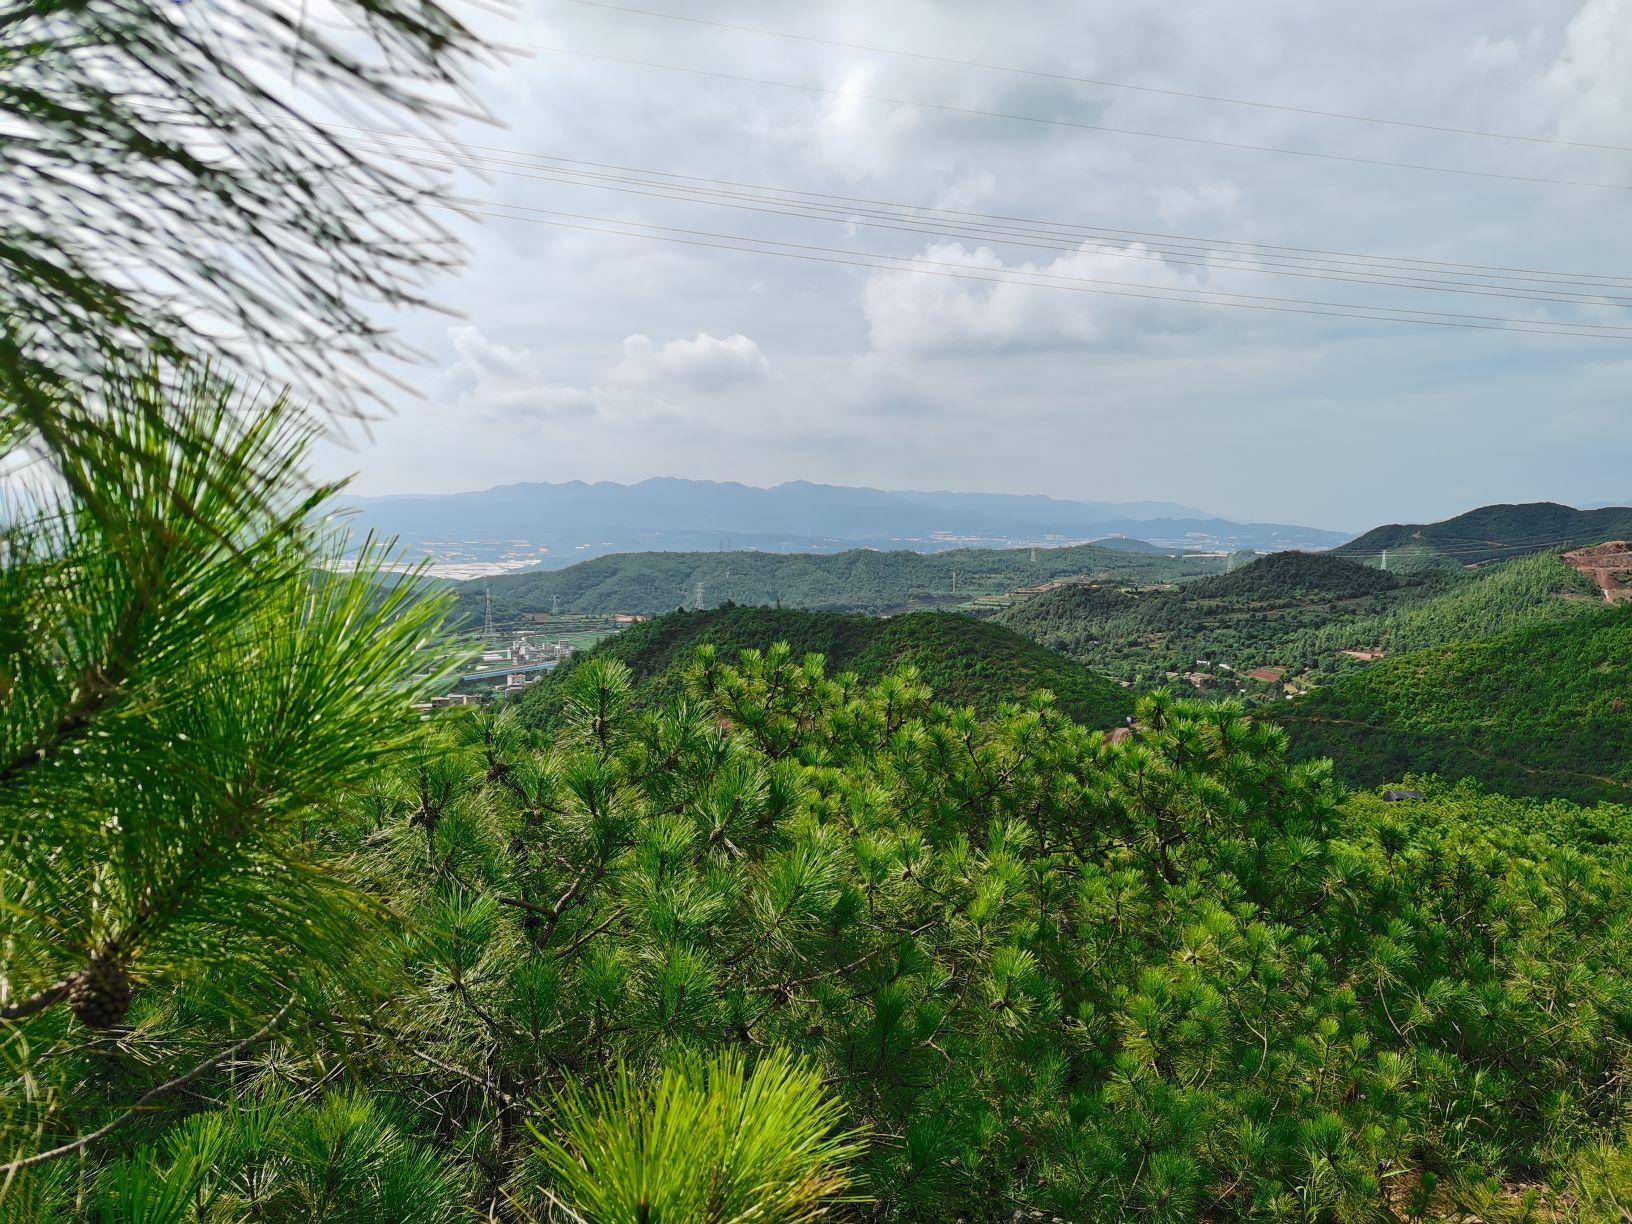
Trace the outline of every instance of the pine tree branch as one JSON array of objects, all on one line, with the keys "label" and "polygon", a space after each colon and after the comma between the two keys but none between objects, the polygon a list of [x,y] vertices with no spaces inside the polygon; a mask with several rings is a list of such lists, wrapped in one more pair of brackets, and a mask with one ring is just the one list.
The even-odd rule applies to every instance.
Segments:
[{"label": "pine tree branch", "polygon": [[548,943],[563,916],[579,901],[581,891],[586,884],[598,883],[605,871],[605,859],[595,859],[586,863],[578,870],[573,879],[552,905],[548,907],[525,899],[500,895],[496,899],[502,904],[526,910],[543,916],[545,923],[541,941]]},{"label": "pine tree branch", "polygon": [[[129,675],[138,644],[137,635],[148,609],[148,584],[142,581],[138,569],[137,596],[125,608],[103,651],[103,658],[90,664],[82,674],[76,686],[75,695],[56,720],[35,743],[26,746],[0,768],[0,787],[9,786],[19,777],[44,762],[50,753],[83,734],[99,714],[116,699]],[[62,464],[58,470],[67,470],[72,465]]]},{"label": "pine tree branch", "polygon": [[595,927],[579,933],[570,942],[559,949],[555,950],[555,955],[559,958],[563,958],[575,951],[590,939],[602,933],[624,915],[625,911],[620,908],[615,910],[604,920]]},{"label": "pine tree branch", "polygon": [[224,1063],[229,1061],[270,1035],[293,1007],[299,994],[292,994],[279,1010],[262,1028],[196,1065],[189,1070],[149,1090],[124,1112],[103,1126],[73,1141],[31,1156],[17,1159],[0,1167],[0,1178],[8,1179],[24,1169],[83,1151],[97,1141],[134,1120],[155,1100],[172,1091],[183,1087]]},{"label": "pine tree branch", "polygon": [[859,967],[881,954],[898,950],[911,940],[934,926],[939,919],[931,919],[901,934],[896,940],[877,946],[847,964],[827,968],[790,981],[757,986],[753,989],[769,993],[790,990],[830,976],[842,976]]},{"label": "pine tree branch", "polygon": [[0,1008],[0,1020],[13,1021],[23,1019],[49,1008],[64,998],[73,985],[70,979],[65,979],[39,991],[18,1003]]},{"label": "pine tree branch", "polygon": [[489,1078],[483,1077],[464,1069],[445,1062],[415,1047],[409,1047],[407,1051],[417,1058],[431,1066],[464,1079],[494,1095],[505,1105],[513,1107],[518,1103],[516,1097],[502,1089]]}]

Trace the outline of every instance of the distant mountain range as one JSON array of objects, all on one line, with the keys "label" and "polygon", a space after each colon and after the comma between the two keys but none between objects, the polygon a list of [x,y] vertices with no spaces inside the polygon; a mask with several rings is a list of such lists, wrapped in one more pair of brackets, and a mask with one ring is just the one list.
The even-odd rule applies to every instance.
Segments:
[{"label": "distant mountain range", "polygon": [[935,552],[953,548],[1059,545],[1121,536],[1162,550],[1328,548],[1347,540],[1348,534],[1294,525],[1233,522],[1185,505],[1158,501],[1129,502],[1075,501],[1032,495],[941,492],[903,492],[792,482],[770,488],[659,477],[628,486],[609,482],[525,483],[460,494],[348,499],[354,528],[396,537],[410,550],[434,556],[447,576],[536,568],[558,568],[612,552],[750,549],[772,552],[834,552],[869,547]]}]

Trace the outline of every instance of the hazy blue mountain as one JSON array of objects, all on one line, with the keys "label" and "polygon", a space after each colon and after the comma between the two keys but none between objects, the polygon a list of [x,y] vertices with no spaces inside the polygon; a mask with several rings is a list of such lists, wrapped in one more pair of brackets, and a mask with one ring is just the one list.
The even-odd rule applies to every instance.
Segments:
[{"label": "hazy blue mountain", "polygon": [[1100,547],[1120,551],[1156,555],[1172,555],[1173,548],[1159,546],[1146,541],[1124,536],[1113,536],[1089,542]]},{"label": "hazy blue mountain", "polygon": [[1035,495],[941,492],[898,492],[793,482],[762,489],[737,483],[658,478],[627,485],[608,482],[526,483],[461,494],[350,499],[356,527],[398,537],[409,549],[429,551],[446,560],[500,559],[554,568],[613,552],[746,548],[777,552],[835,552],[857,547],[906,548],[928,552],[963,546],[1006,546],[1076,542],[1112,536],[1129,537],[1165,550],[1227,546],[1265,549],[1330,547],[1348,538],[1345,534],[1289,525],[1232,523],[1194,508],[1167,502],[1070,501]]}]

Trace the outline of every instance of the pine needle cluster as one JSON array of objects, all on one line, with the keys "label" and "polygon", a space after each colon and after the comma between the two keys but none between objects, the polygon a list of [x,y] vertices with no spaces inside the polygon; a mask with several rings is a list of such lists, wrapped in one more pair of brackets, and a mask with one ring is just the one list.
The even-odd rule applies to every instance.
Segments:
[{"label": "pine needle cluster", "polygon": [[387,554],[371,544],[342,562],[317,511],[330,490],[298,479],[314,427],[285,400],[257,401],[202,370],[175,380],[133,375],[118,402],[102,405],[100,440],[65,456],[43,450],[4,530],[0,593],[0,1031],[2,1165],[31,1158],[118,1119],[194,1050],[241,1024],[247,1033],[290,998],[328,1009],[373,978],[358,951],[376,945],[385,910],[364,897],[314,825],[336,794],[364,783],[419,734],[413,701],[443,683],[453,657],[439,629],[443,603],[382,579]]}]

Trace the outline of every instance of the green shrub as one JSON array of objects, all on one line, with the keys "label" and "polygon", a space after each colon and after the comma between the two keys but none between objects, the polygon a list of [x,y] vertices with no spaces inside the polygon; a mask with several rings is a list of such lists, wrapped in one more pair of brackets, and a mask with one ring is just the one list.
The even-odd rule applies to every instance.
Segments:
[{"label": "green shrub", "polygon": [[705,1058],[680,1059],[646,1085],[624,1067],[607,1084],[587,1089],[571,1083],[557,1099],[546,1129],[538,1131],[540,1157],[552,1177],[551,1197],[579,1218],[606,1224],[797,1224],[825,1217],[834,1204],[853,1200],[847,1163],[862,1146],[839,1129],[842,1107],[821,1085],[819,1075],[808,1066],[770,1053],[749,1067],[741,1053],[728,1051]]}]

